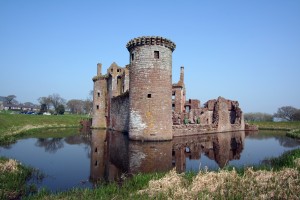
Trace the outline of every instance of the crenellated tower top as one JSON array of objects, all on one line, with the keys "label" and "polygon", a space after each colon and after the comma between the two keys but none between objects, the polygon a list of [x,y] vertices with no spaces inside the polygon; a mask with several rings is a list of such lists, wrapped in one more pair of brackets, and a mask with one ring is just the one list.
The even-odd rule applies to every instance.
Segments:
[{"label": "crenellated tower top", "polygon": [[176,44],[170,40],[162,37],[154,36],[143,36],[141,37],[135,38],[131,40],[127,43],[126,47],[130,53],[131,51],[131,49],[137,46],[148,45],[159,45],[164,46],[168,48],[173,52],[175,50],[176,46]]}]

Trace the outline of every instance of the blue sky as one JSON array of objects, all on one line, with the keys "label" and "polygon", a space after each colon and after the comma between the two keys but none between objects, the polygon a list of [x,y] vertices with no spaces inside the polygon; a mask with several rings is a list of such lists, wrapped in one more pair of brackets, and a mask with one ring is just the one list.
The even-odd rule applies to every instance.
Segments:
[{"label": "blue sky", "polygon": [[166,37],[178,45],[173,53],[173,82],[177,82],[179,78],[180,65],[185,67],[185,80],[188,98],[199,99],[202,103],[220,96],[239,101],[244,112],[266,112],[272,114],[280,107],[290,105],[300,109],[300,91],[299,87],[300,63],[300,0],[253,0],[203,1],[197,0],[181,1],[177,0],[169,1],[131,1],[53,0],[49,1],[27,0],[0,0],[0,96],[16,95],[18,101],[23,102],[29,101],[37,104],[37,98],[51,94],[57,93],[67,100],[74,99],[85,99],[93,86],[92,78],[96,73],[96,63],[102,63],[104,72],[113,61],[122,67],[129,63],[129,54],[125,46],[130,39],[140,36],[149,35]]}]

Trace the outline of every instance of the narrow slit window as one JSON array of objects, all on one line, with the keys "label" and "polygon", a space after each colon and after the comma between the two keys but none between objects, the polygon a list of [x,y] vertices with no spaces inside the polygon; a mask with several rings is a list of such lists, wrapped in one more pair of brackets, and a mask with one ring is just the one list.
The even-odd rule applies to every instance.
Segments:
[{"label": "narrow slit window", "polygon": [[100,97],[100,92],[97,93],[98,97]]},{"label": "narrow slit window", "polygon": [[99,105],[97,105],[96,108],[99,109]]},{"label": "narrow slit window", "polygon": [[133,62],[134,58],[134,53],[132,53],[131,55],[131,59]]},{"label": "narrow slit window", "polygon": [[150,98],[151,98],[151,94],[148,94],[147,97]]},{"label": "narrow slit window", "polygon": [[97,146],[95,149],[95,152],[97,152]]},{"label": "narrow slit window", "polygon": [[159,59],[159,51],[154,51],[154,58]]},{"label": "narrow slit window", "polygon": [[95,166],[99,165],[98,164],[98,161],[95,161]]}]

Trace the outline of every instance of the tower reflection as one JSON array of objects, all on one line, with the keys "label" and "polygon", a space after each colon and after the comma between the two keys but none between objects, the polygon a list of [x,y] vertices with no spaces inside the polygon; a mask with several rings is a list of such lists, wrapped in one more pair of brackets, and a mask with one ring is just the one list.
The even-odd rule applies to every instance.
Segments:
[{"label": "tower reflection", "polygon": [[129,141],[128,136],[122,133],[108,130],[100,130],[94,129],[91,134],[91,163],[90,178],[92,182],[103,181],[122,181],[122,177],[130,176],[138,173],[163,172],[168,171],[175,167],[178,172],[184,172],[186,169],[186,163],[190,160],[200,160],[203,155],[212,160],[215,160],[219,167],[222,168],[227,165],[230,160],[239,159],[244,147],[245,132],[241,131],[237,132],[220,133],[185,137],[175,137],[172,141],[162,142],[149,142]]}]

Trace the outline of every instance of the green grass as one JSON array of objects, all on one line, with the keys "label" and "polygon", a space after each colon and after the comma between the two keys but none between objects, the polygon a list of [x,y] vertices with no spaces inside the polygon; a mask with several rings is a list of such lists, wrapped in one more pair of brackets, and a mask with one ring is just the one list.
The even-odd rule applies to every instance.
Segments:
[{"label": "green grass", "polygon": [[273,170],[280,170],[287,167],[290,168],[298,168],[299,171],[300,169],[298,165],[297,167],[297,162],[296,164],[295,160],[300,158],[300,149],[294,149],[296,150],[289,151],[285,153],[279,157],[277,158],[273,158],[269,159],[269,161],[270,165]]},{"label": "green grass", "polygon": [[254,124],[254,125],[258,126],[259,130],[279,130],[286,131],[286,136],[293,138],[300,139],[300,121],[291,121],[289,122],[250,122],[250,124]]},{"label": "green grass", "polygon": [[27,197],[23,199],[148,199],[147,195],[136,194],[136,192],[146,187],[150,180],[156,180],[163,177],[166,173],[152,173],[148,174],[139,174],[135,175],[131,178],[123,182],[122,186],[120,186],[116,183],[103,184],[99,186],[95,189],[73,189],[66,192],[52,193],[48,191],[44,190],[35,195]]},{"label": "green grass", "polygon": [[300,129],[293,129],[295,130],[291,130],[286,133],[287,136],[293,138],[300,139]]},{"label": "green grass", "polygon": [[300,129],[300,121],[293,121],[291,122],[250,122],[250,124],[252,124],[257,125],[260,130],[285,130],[287,131],[295,129]]},{"label": "green grass", "polygon": [[32,115],[1,113],[0,114],[0,144],[10,143],[15,141],[16,137],[21,134],[28,133],[36,132],[40,129],[62,128],[73,127],[79,127],[80,125],[79,123],[81,119],[88,117],[79,115],[53,115],[49,116],[41,115]]},{"label": "green grass", "polygon": [[[25,194],[29,190],[27,189],[31,189],[26,186],[26,180],[31,177],[33,170],[34,169],[30,168],[23,166],[20,163],[14,162],[11,163],[17,163],[17,165],[8,164],[8,159],[1,157],[0,158],[0,199],[17,199],[21,196]],[[15,168],[15,170],[11,169]],[[7,167],[4,166],[9,166]]]}]

